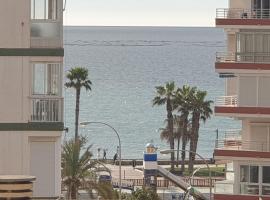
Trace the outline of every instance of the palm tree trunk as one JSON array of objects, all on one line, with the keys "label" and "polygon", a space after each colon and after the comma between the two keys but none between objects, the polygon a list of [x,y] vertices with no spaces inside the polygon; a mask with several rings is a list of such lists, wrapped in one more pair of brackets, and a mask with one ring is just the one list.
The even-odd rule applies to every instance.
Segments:
[{"label": "palm tree trunk", "polygon": [[181,170],[183,174],[185,170],[185,165],[186,151],[187,137],[187,133],[188,119],[188,115],[189,114],[183,116],[184,119],[183,122],[184,123],[183,126],[183,130],[182,145],[181,163]]},{"label": "palm tree trunk", "polygon": [[[200,118],[200,114],[198,113],[193,113],[192,120],[192,125],[191,138],[190,145],[189,162],[189,173],[192,173],[194,169],[195,154],[196,153],[197,149],[198,138],[199,126],[200,126],[199,122]],[[193,153],[194,151],[195,153]]]},{"label": "palm tree trunk", "polygon": [[178,135],[177,148],[177,157],[176,166],[178,169],[179,161],[179,156],[180,142],[180,138]]},{"label": "palm tree trunk", "polygon": [[170,149],[172,150],[171,155],[171,169],[173,172],[174,168],[175,156],[174,148],[174,144],[173,129],[173,118],[171,117],[172,118],[168,118],[168,122],[170,133]]},{"label": "palm tree trunk", "polygon": [[79,114],[80,98],[80,89],[76,89],[76,101],[75,116],[75,140],[77,140],[79,136],[78,132],[79,118]]},{"label": "palm tree trunk", "polygon": [[167,115],[168,123],[170,142],[170,149],[172,150],[171,155],[171,171],[174,171],[175,154],[174,149],[174,143],[173,126],[173,122],[172,107],[170,99],[168,99],[167,102]]},{"label": "palm tree trunk", "polygon": [[77,186],[74,184],[72,184],[71,189],[71,198],[72,200],[76,200],[77,198],[77,194],[78,190],[77,192]]}]

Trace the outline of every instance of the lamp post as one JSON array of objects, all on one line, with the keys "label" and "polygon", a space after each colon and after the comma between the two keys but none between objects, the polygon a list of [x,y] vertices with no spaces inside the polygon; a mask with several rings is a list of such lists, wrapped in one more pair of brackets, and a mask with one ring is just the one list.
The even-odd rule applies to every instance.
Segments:
[{"label": "lamp post", "polygon": [[102,122],[88,121],[86,122],[80,122],[80,123],[81,126],[85,126],[89,124],[101,124],[106,126],[112,129],[117,136],[119,145],[119,191],[120,195],[119,199],[121,200],[121,192],[122,188],[121,173],[121,160],[122,162],[121,157],[121,142],[120,137],[118,133],[115,128],[114,128],[110,125],[106,123]]},{"label": "lamp post", "polygon": [[180,150],[170,149],[172,150],[161,150],[160,153],[163,154],[167,154],[177,151],[175,152],[179,151],[184,152],[184,151],[190,153],[196,154],[197,156],[203,160],[208,169],[209,173],[210,185],[209,190],[210,196],[209,200],[213,199],[212,198],[212,180],[211,171],[209,165],[205,159],[206,158],[204,158],[199,154],[195,152],[187,150],[182,150],[178,149]]},{"label": "lamp post", "polygon": [[[189,182],[191,186],[191,181],[196,173],[202,168],[200,167],[196,169],[195,169],[192,174],[191,177],[190,175],[187,182]],[[186,197],[189,198],[189,194],[191,189],[193,188],[190,186],[187,191],[186,191],[183,199],[186,200]]]}]

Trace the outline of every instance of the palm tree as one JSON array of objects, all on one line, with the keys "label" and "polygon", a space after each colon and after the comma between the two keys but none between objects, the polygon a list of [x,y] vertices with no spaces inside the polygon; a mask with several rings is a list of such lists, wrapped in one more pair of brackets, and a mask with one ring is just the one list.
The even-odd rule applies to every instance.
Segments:
[{"label": "palm tree", "polygon": [[191,105],[191,100],[194,95],[196,91],[196,87],[191,87],[187,85],[185,85],[181,88],[178,88],[176,94],[175,103],[175,107],[180,114],[181,121],[182,125],[182,141],[181,166],[181,171],[184,172],[185,170],[186,146],[187,145],[189,138],[190,127],[189,116],[190,112],[192,108]]},{"label": "palm tree", "polygon": [[112,185],[110,184],[112,183],[100,183],[98,184],[94,184],[94,185],[93,189],[98,193],[99,197],[102,197],[98,199],[102,200],[117,200],[119,199],[119,195],[121,195],[115,190],[114,190]]},{"label": "palm tree", "polygon": [[67,187],[67,199],[77,199],[79,186],[86,185],[90,196],[92,195],[92,190],[97,191],[102,198],[107,199],[107,195],[113,196],[117,196],[117,192],[115,192],[110,184],[106,184],[106,186],[102,183],[97,182],[97,172],[106,172],[111,174],[110,170],[102,163],[92,160],[92,154],[90,151],[91,146],[86,146],[87,141],[85,137],[80,137],[74,140],[74,138],[70,140],[65,142],[63,147],[62,154],[62,163],[61,161],[62,169],[62,173],[63,185]]},{"label": "palm tree", "polygon": [[68,80],[69,81],[65,83],[65,86],[68,88],[74,88],[76,91],[76,99],[75,118],[75,138],[78,138],[78,132],[79,114],[80,98],[81,88],[85,88],[87,92],[88,91],[91,91],[91,87],[92,83],[89,79],[88,76],[88,69],[80,67],[75,67],[68,71],[68,73],[66,76]]},{"label": "palm tree", "polygon": [[87,179],[94,179],[95,175],[95,174],[91,172],[91,169],[95,168],[96,164],[96,162],[91,162],[92,154],[90,151],[91,146],[86,147],[83,153],[82,151],[86,143],[86,139],[84,138],[77,138],[76,140],[74,139],[65,142],[63,147],[62,154],[62,175],[63,183],[67,188],[67,198],[70,199],[77,199],[78,188],[82,185],[82,184],[87,182]]},{"label": "palm tree", "polygon": [[[177,142],[177,154],[176,163],[176,167],[178,167],[179,159],[179,155],[180,141],[182,137],[182,133],[183,129],[182,126],[182,122],[180,116],[174,115],[173,118],[174,129],[173,132],[173,137]],[[161,140],[165,140],[166,142],[170,144],[170,134],[168,126],[168,120],[166,120],[166,126],[165,128],[161,128],[160,136]]]},{"label": "palm tree", "polygon": [[195,154],[191,152],[195,152],[197,151],[197,147],[199,135],[200,121],[201,120],[205,123],[207,119],[211,117],[211,115],[213,112],[211,108],[211,103],[212,105],[213,101],[205,99],[207,95],[207,91],[202,91],[198,90],[195,94],[192,99],[192,119],[191,136],[190,145],[189,162],[189,172],[192,173],[193,171],[195,156]]},{"label": "palm tree", "polygon": [[[176,90],[175,89],[175,83],[173,82],[168,82],[164,85],[166,86],[160,86],[156,87],[156,91],[157,95],[153,100],[153,106],[158,105],[158,106],[167,104],[166,105],[167,116],[168,124],[170,147],[171,150],[174,150],[174,146],[173,127],[173,116],[172,111],[173,113],[174,95]],[[174,151],[172,151],[171,156],[171,169],[173,172],[174,168],[174,163],[175,159],[174,155]]]}]

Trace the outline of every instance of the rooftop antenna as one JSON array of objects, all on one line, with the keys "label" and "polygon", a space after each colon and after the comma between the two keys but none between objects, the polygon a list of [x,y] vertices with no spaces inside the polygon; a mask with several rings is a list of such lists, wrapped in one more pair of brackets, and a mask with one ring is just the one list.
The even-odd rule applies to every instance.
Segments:
[{"label": "rooftop antenna", "polygon": [[66,6],[67,0],[65,0],[64,3],[63,11],[67,10],[66,9]]}]

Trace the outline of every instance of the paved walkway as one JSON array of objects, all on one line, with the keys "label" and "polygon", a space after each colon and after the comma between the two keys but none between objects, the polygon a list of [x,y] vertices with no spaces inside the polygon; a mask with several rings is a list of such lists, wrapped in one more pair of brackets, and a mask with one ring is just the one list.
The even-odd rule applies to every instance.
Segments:
[{"label": "paved walkway", "polygon": [[[135,169],[134,170],[132,166],[122,166],[121,169],[122,173],[121,176],[122,174],[122,179],[143,179],[143,172],[139,170]],[[112,177],[118,179],[119,177],[119,166],[117,165],[106,164],[106,168],[107,166],[111,171],[111,173]],[[142,166],[139,166],[139,168],[142,168]]]}]

